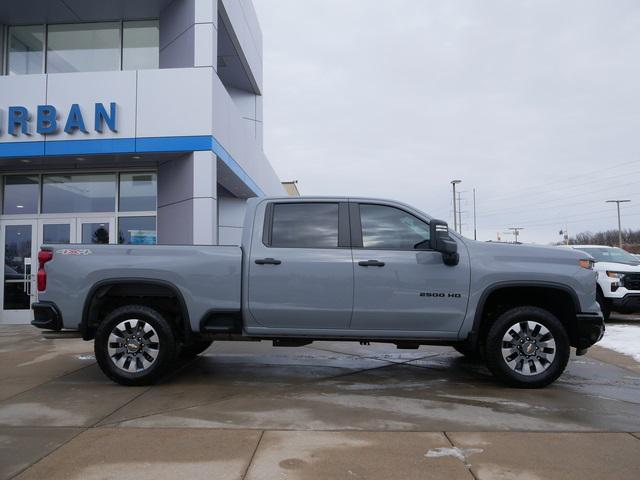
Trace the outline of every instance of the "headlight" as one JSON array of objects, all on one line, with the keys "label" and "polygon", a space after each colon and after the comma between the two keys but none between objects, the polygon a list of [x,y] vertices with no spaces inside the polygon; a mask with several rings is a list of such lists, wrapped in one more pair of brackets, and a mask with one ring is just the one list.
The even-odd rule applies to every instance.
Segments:
[{"label": "headlight", "polygon": [[625,274],[621,272],[607,271],[606,273],[608,277],[618,279],[620,280],[624,278]]},{"label": "headlight", "polygon": [[588,259],[583,259],[579,261],[580,268],[581,267],[587,269],[593,269],[594,267],[594,262]]}]

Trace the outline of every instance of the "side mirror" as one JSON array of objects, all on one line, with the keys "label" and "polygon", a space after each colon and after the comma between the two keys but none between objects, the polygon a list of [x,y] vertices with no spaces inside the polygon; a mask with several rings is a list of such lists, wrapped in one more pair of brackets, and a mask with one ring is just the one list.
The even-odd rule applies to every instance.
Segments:
[{"label": "side mirror", "polygon": [[450,237],[447,223],[441,220],[434,219],[430,221],[430,239],[431,249],[432,249],[441,253],[445,264],[453,267],[459,263],[459,255],[457,252],[457,242]]}]

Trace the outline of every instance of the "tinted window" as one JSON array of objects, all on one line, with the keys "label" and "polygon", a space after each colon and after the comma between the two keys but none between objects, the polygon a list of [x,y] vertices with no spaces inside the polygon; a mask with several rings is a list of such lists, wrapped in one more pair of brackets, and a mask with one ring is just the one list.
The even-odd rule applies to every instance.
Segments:
[{"label": "tinted window", "polygon": [[9,75],[20,74],[36,74],[43,73],[44,61],[44,25],[37,25],[35,26],[20,26],[9,28],[8,71]]},{"label": "tinted window", "polygon": [[153,21],[134,21],[124,22],[123,29],[123,70],[152,69],[157,69],[159,65],[159,22],[155,20]]},{"label": "tinted window", "polygon": [[63,175],[44,175],[43,184],[42,213],[104,212],[110,212],[115,211],[116,181],[116,174],[79,174]]},{"label": "tinted window", "polygon": [[421,242],[429,241],[430,236],[429,225],[410,214],[396,208],[386,206],[361,204],[360,208],[363,243],[363,248],[380,249],[400,249],[404,250],[425,249],[430,247]]},{"label": "tinted window", "polygon": [[47,73],[87,72],[96,71],[112,71],[121,69],[121,35],[119,22],[109,22],[107,23],[88,23],[57,25],[50,25],[48,29],[47,50]]},{"label": "tinted window", "polygon": [[120,174],[120,190],[119,211],[152,211],[156,210],[157,185],[157,173],[149,172],[144,173],[124,173]]},{"label": "tinted window", "polygon": [[123,244],[156,244],[156,217],[120,217],[118,224],[118,243]]},{"label": "tinted window", "polygon": [[32,214],[37,213],[38,207],[39,190],[40,188],[38,175],[24,176],[19,174],[14,176],[6,176],[4,180],[4,191],[3,214]]},{"label": "tinted window", "polygon": [[271,246],[278,247],[330,248],[336,248],[338,244],[339,207],[337,203],[297,203],[288,204],[274,204]]}]

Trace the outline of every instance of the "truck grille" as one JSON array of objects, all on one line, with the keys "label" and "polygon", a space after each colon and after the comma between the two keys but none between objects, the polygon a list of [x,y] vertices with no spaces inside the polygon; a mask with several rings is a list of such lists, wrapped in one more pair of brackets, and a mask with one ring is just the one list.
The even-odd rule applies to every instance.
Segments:
[{"label": "truck grille", "polygon": [[628,289],[629,290],[640,290],[640,274],[636,273],[632,274],[626,274],[624,278],[624,287]]}]

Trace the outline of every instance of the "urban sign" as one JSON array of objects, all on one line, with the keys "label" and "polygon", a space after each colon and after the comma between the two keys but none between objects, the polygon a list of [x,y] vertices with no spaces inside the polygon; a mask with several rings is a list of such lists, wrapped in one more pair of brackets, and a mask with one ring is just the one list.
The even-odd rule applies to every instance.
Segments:
[{"label": "urban sign", "polygon": [[[46,135],[58,133],[62,127],[64,133],[71,134],[77,132],[88,133],[87,124],[79,104],[72,104],[66,118],[60,116],[55,106],[51,105],[38,105],[35,120],[35,130],[37,134]],[[28,136],[32,134],[34,120],[30,111],[25,106],[10,106],[8,110],[7,133],[15,137],[22,135]],[[115,102],[111,102],[107,109],[103,103],[95,103],[93,119],[93,129],[101,134],[106,126],[111,132],[117,132],[117,106]],[[0,122],[0,135],[4,134]]]}]

